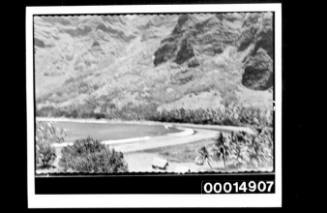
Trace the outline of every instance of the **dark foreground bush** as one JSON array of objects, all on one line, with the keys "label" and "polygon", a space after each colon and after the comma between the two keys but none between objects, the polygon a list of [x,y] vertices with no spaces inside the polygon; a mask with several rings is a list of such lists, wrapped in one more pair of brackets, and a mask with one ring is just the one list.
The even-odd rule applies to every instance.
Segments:
[{"label": "dark foreground bush", "polygon": [[54,148],[48,143],[44,143],[38,144],[37,142],[36,147],[36,164],[37,168],[47,168],[51,167],[53,163],[56,158],[56,153]]},{"label": "dark foreground bush", "polygon": [[38,122],[40,121],[36,122],[36,139],[35,137],[36,143],[36,164],[37,168],[47,168],[52,167],[54,162],[56,158],[56,153],[55,148],[51,147],[52,142],[53,143],[59,143],[64,141],[64,138],[66,134],[64,129],[59,128],[54,126],[54,124],[50,122]]},{"label": "dark foreground bush", "polygon": [[62,157],[60,160],[59,165],[66,171],[80,172],[95,173],[108,173],[127,172],[127,165],[124,159],[123,153],[117,152],[113,149],[110,149],[96,140],[90,137],[86,139],[76,140],[72,146],[67,146],[62,149]]}]

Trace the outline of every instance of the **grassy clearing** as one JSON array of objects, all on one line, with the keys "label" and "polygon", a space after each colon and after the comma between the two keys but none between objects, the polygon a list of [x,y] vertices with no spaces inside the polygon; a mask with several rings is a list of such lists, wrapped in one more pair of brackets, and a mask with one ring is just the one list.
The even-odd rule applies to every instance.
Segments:
[{"label": "grassy clearing", "polygon": [[183,162],[194,162],[194,161],[198,154],[197,149],[198,151],[201,147],[209,145],[214,143],[214,140],[201,140],[203,141],[199,141],[192,143],[184,144],[175,146],[167,147],[161,147],[161,148],[144,151],[144,152],[149,153],[157,153],[161,156],[169,161],[182,163]]},{"label": "grassy clearing", "polygon": [[251,135],[244,132],[240,132],[236,133],[232,132],[221,132],[217,138],[212,140],[204,140],[192,143],[169,147],[160,148],[147,151],[149,153],[157,153],[162,157],[172,162],[183,163],[187,163],[191,162],[198,165],[208,167],[214,171],[227,171],[232,170],[255,169],[271,169],[273,165],[273,151],[272,128],[263,128],[258,131],[257,135]]}]

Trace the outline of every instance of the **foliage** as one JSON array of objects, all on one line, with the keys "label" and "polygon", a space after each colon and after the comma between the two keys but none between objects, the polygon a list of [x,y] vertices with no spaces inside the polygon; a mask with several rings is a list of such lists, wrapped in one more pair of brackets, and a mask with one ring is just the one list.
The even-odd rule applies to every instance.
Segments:
[{"label": "foliage", "polygon": [[94,104],[94,106],[86,104],[85,105],[81,105],[62,107],[57,107],[47,106],[37,110],[37,116],[52,117],[58,117],[79,118],[94,118],[99,119],[103,118],[110,119],[136,120],[152,120],[156,114],[156,110],[157,106],[154,104],[138,105],[128,104],[120,108],[113,104],[109,103],[101,104],[101,108],[99,111]]},{"label": "foliage", "polygon": [[[264,167],[272,164],[273,158],[273,143],[272,128],[263,128],[258,130],[258,135],[251,135],[244,132],[230,133],[220,133],[212,147],[208,148],[202,147],[200,151],[200,156],[210,160],[208,162],[217,162],[221,161],[224,163],[224,167],[231,166],[235,168],[246,167]],[[206,154],[203,154],[203,149],[208,150]]]},{"label": "foliage", "polygon": [[117,108],[114,104],[109,104],[102,106],[103,109],[97,111],[93,108],[80,106],[61,108],[57,108],[45,107],[38,111],[38,116],[72,117],[73,118],[97,118],[95,119],[103,118],[112,119],[135,120],[149,120],[165,122],[191,123],[200,124],[225,125],[242,126],[246,125],[263,127],[262,126],[272,126],[272,119],[273,111],[271,110],[252,107],[246,107],[230,104],[223,109],[219,108],[213,109],[205,109],[201,108],[197,109],[187,109],[181,108],[157,111],[157,107],[155,104],[139,105],[128,104],[121,108]]},{"label": "foliage", "polygon": [[56,155],[55,148],[51,147],[52,142],[53,143],[60,142],[64,141],[64,137],[67,135],[63,129],[55,127],[51,122],[37,122],[36,125],[36,139],[35,137],[36,143],[36,166],[39,168],[46,168],[51,167],[55,159],[56,159]]},{"label": "foliage", "polygon": [[53,166],[53,162],[54,162],[57,156],[56,155],[55,148],[51,147],[51,145],[47,143],[36,144],[36,164],[37,168],[48,168]]},{"label": "foliage", "polygon": [[225,110],[215,109],[201,109],[191,110],[182,108],[178,109],[174,109],[169,111],[165,110],[162,111],[153,116],[153,120],[156,120],[164,122],[177,122],[186,123],[205,124],[226,125],[241,126],[239,125],[262,126],[272,126],[272,110],[262,110],[258,108],[244,107],[235,106],[230,108],[228,106]]},{"label": "foliage", "polygon": [[36,122],[36,139],[37,143],[50,143],[48,144],[54,143],[58,143],[63,142],[66,135],[66,131],[64,129],[57,127],[52,123],[54,122],[47,122],[40,121]]},{"label": "foliage", "polygon": [[196,159],[196,163],[199,165],[203,165],[205,161],[209,166],[211,168],[212,168],[211,163],[210,164],[211,160],[211,159],[208,149],[204,146],[200,148],[198,152],[199,154],[199,155]]},{"label": "foliage", "polygon": [[60,160],[59,165],[66,171],[71,171],[93,173],[108,173],[127,172],[127,165],[124,159],[123,153],[117,152],[113,149],[110,149],[96,140],[90,137],[86,138],[87,139],[76,140],[72,146],[67,146],[62,149],[62,157]]}]

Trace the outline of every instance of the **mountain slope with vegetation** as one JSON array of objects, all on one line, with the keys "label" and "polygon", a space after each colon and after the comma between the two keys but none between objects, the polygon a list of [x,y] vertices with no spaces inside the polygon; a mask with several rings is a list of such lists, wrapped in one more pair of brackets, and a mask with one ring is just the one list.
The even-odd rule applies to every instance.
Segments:
[{"label": "mountain slope with vegetation", "polygon": [[[213,14],[151,15],[105,16],[35,16],[34,21],[35,39],[34,37],[35,53],[36,107],[38,116],[97,117],[128,119],[142,119],[165,120],[164,117],[172,117],[172,121],[191,122],[196,113],[199,121],[213,122],[213,116],[228,116],[232,118],[245,114],[242,118],[234,118],[239,121],[255,113],[271,118],[271,112],[273,104],[273,30],[271,13],[217,13]],[[218,123],[226,118],[216,119]]]}]

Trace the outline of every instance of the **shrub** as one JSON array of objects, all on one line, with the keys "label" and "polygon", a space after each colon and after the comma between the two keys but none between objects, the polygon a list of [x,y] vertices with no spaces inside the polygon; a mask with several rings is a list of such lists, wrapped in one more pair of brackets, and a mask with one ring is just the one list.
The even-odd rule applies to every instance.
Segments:
[{"label": "shrub", "polygon": [[66,134],[64,129],[58,128],[53,125],[53,123],[49,122],[36,122],[36,139],[35,137],[36,143],[36,164],[37,168],[47,168],[53,166],[53,163],[56,158],[56,153],[55,148],[51,147],[51,144],[64,141],[64,138]]},{"label": "shrub", "polygon": [[62,128],[57,127],[51,122],[42,122],[38,121],[37,123],[36,121],[36,142],[39,143],[58,143],[63,142],[66,135],[66,131]]},{"label": "shrub", "polygon": [[67,146],[62,149],[62,157],[60,160],[59,164],[65,171],[69,171],[93,173],[108,173],[127,172],[127,165],[124,159],[123,153],[117,152],[113,149],[110,149],[96,140],[90,137],[86,138],[87,139],[76,140],[72,146]]},{"label": "shrub", "polygon": [[36,144],[36,164],[37,168],[48,168],[54,165],[53,164],[53,163],[56,158],[56,154],[55,150],[50,144],[46,143]]}]

